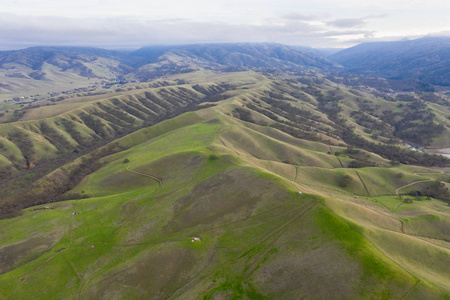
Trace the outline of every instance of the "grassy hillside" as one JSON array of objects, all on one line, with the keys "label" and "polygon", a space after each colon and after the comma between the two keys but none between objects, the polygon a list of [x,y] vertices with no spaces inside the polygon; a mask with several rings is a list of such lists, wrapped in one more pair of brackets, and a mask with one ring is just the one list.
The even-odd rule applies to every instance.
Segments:
[{"label": "grassy hillside", "polygon": [[[306,86],[293,82],[283,83],[255,73],[221,74],[199,73],[181,75],[169,80],[192,80],[174,87],[157,87],[112,99],[88,101],[72,99],[71,103],[80,105],[46,118],[1,125],[6,135],[7,152],[22,156],[27,148],[34,149],[27,169],[21,170],[17,162],[5,156],[4,164],[15,166],[17,178],[6,181],[11,193],[4,205],[12,205],[22,197],[46,202],[40,195],[61,201],[23,208],[17,216],[0,220],[0,299],[59,298],[97,299],[278,299],[325,299],[443,299],[450,297],[449,260],[450,209],[445,202],[434,197],[403,195],[436,187],[436,178],[445,184],[450,182],[450,175],[443,169],[398,164],[376,153],[346,145],[343,123],[335,119],[324,99]],[[44,158],[56,160],[65,150],[72,153],[73,158],[45,171]],[[154,125],[145,118],[156,104],[167,120],[153,119]],[[205,106],[186,113],[171,106],[187,107],[201,103]],[[90,139],[102,141],[91,149],[78,142]],[[327,93],[334,88],[327,83],[320,87],[322,93]],[[98,121],[91,127],[82,112]],[[63,118],[75,125],[71,131],[64,127]],[[94,128],[103,128],[108,135],[95,134]],[[113,111],[124,113],[122,118],[113,119]],[[351,106],[350,96],[338,106]],[[27,186],[26,193],[17,195],[22,186]],[[212,96],[216,106],[206,106]],[[67,141],[63,149],[60,136]]]}]

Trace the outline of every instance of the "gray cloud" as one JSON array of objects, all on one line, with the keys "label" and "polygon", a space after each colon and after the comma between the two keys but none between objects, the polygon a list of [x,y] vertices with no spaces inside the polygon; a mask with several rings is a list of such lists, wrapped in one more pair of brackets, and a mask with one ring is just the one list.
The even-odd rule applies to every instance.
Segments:
[{"label": "gray cloud", "polygon": [[298,13],[289,13],[291,14],[282,15],[283,19],[295,21],[309,21],[318,20],[322,18],[316,15],[306,15]]},{"label": "gray cloud", "polygon": [[361,30],[353,30],[331,31],[324,25],[312,25],[298,19],[281,22],[267,22],[261,25],[239,25],[220,22],[196,22],[184,19],[146,20],[125,17],[105,18],[88,18],[80,19],[57,17],[21,17],[9,14],[0,14],[0,46],[4,49],[14,49],[40,45],[90,46],[106,48],[136,48],[147,45],[164,44],[182,44],[216,42],[276,42],[294,45],[303,45],[317,47],[341,46],[340,36],[355,35],[355,39],[360,35],[369,35],[373,32]]},{"label": "gray cloud", "polygon": [[383,18],[387,16],[388,15],[374,15],[372,16],[368,16],[360,18],[354,18],[338,19],[327,22],[326,23],[327,25],[332,26],[338,28],[347,28],[362,27],[366,25],[368,21],[368,20],[373,19]]},{"label": "gray cloud", "polygon": [[361,27],[365,25],[366,24],[366,20],[364,18],[360,18],[358,19],[355,18],[351,19],[339,19],[328,22],[326,24],[330,26],[341,28],[346,28]]},{"label": "gray cloud", "polygon": [[367,36],[371,36],[375,33],[374,31],[358,30],[348,30],[344,31],[327,31],[320,34],[323,36],[328,36],[332,37],[343,36],[362,35],[366,37]]},{"label": "gray cloud", "polygon": [[411,40],[420,38],[426,36],[424,35],[418,35],[402,36],[396,35],[398,36],[390,36],[376,37],[373,35],[368,35],[370,36],[365,36],[362,38],[348,39],[350,40],[344,41],[345,46],[346,45],[350,45],[351,46],[357,44],[369,42],[383,42],[394,41],[407,40],[411,39]]}]

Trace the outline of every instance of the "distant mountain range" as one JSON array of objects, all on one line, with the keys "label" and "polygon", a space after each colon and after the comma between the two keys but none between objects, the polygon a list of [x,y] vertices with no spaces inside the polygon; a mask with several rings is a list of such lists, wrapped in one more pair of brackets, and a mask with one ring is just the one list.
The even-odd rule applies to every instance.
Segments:
[{"label": "distant mountain range", "polygon": [[145,80],[168,73],[179,73],[199,69],[209,69],[222,70],[231,68],[238,69],[250,69],[273,68],[285,69],[292,68],[314,68],[325,70],[336,68],[336,64],[324,58],[314,54],[301,51],[293,47],[277,44],[247,44],[210,44],[179,46],[155,46],[142,48],[136,51],[128,52],[111,51],[102,49],[92,48],[57,47],[34,47],[21,50],[0,52],[0,67],[8,77],[29,78],[41,80],[47,79],[46,70],[55,70],[74,73],[84,77],[99,78],[109,78],[129,75],[134,76],[141,80]]},{"label": "distant mountain range", "polygon": [[330,56],[329,59],[344,66],[345,70],[352,73],[361,74],[372,76],[378,76],[390,79],[417,79],[429,84],[446,86],[450,85],[450,37],[425,37],[420,39],[394,42],[377,42],[360,44],[354,47],[343,50]]},{"label": "distant mountain range", "polygon": [[110,79],[124,78],[144,81],[161,76],[203,69],[227,71],[276,69],[287,70],[306,70],[311,69],[323,72],[340,72],[380,77],[396,80],[418,80],[427,84],[449,86],[450,80],[450,38],[427,37],[415,40],[395,42],[378,42],[361,44],[332,54],[330,49],[320,50],[269,43],[204,44],[177,46],[157,46],[145,47],[135,51],[115,51],[93,48],[55,47],[34,47],[21,50],[0,52],[0,83],[2,83],[1,77],[41,80],[50,80],[63,72],[76,77]]}]

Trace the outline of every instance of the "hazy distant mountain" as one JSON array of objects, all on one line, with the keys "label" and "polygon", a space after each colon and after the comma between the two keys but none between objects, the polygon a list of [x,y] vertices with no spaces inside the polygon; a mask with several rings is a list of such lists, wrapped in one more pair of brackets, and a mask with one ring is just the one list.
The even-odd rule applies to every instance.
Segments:
[{"label": "hazy distant mountain", "polygon": [[93,48],[61,47],[34,47],[21,50],[0,52],[0,70],[5,76],[12,77],[44,80],[48,79],[46,75],[52,71],[66,72],[92,78],[113,78],[130,74],[144,80],[158,76],[203,68],[212,69],[225,69],[229,67],[243,69],[278,68],[282,69],[293,68],[308,68],[327,69],[334,68],[335,64],[312,53],[307,53],[293,47],[277,44],[201,44],[197,45],[177,46],[154,46],[142,48],[136,51],[122,52]]},{"label": "hazy distant mountain", "polygon": [[345,48],[314,48],[299,46],[293,46],[294,48],[299,50],[303,52],[313,54],[318,56],[327,58],[332,55],[344,49]]},{"label": "hazy distant mountain", "polygon": [[421,39],[393,42],[378,42],[361,44],[348,49],[343,50],[329,57],[330,59],[343,65],[348,72],[379,76],[391,79],[417,79],[435,85],[450,85],[450,37],[426,37]]},{"label": "hazy distant mountain", "polygon": [[307,53],[304,49],[299,49],[294,47],[278,44],[250,44],[245,43],[241,44],[214,44],[194,45],[176,49],[171,51],[176,54],[181,54],[194,59],[198,59],[219,65],[226,66],[232,66],[256,68],[274,68],[309,67],[324,69],[333,68],[334,64],[329,61],[311,53]]},{"label": "hazy distant mountain", "polygon": [[297,48],[280,44],[264,43],[253,44],[249,43],[234,43],[232,44],[204,44],[170,47],[155,46],[142,48],[129,54],[130,63],[138,68],[134,73],[137,78],[141,80],[146,80],[158,76],[174,73],[186,72],[203,68],[207,69],[231,71],[237,71],[251,69],[255,70],[268,69],[292,69],[296,70],[305,69],[309,69],[328,70],[337,68],[337,65],[324,58],[312,53],[308,53]]},{"label": "hazy distant mountain", "polygon": [[324,72],[333,71],[342,71],[372,76],[378,76],[390,79],[411,80],[437,85],[450,85],[450,38],[432,38],[428,37],[417,40],[394,42],[366,43],[331,54],[337,49],[319,49],[270,43],[250,43],[204,44],[172,46],[155,46],[145,47],[135,51],[113,51],[94,48],[60,47],[35,47],[21,50],[0,52],[0,79],[4,76],[4,86],[13,87],[18,80],[22,86],[30,80],[37,80],[51,82],[61,77],[63,73],[71,78],[70,82],[80,78],[116,79],[124,77],[144,81],[157,77],[203,69],[226,71],[279,69],[284,70],[299,70],[312,69]]},{"label": "hazy distant mountain", "polygon": [[[90,77],[107,78],[132,71],[131,67],[124,63],[123,53],[95,48],[69,47],[34,47],[21,50],[0,52],[0,69],[8,70],[5,75],[11,77],[29,77],[42,80],[46,79],[46,70],[53,70],[57,69],[58,71],[74,73],[84,77]],[[32,74],[40,74],[40,78],[34,78]]]}]

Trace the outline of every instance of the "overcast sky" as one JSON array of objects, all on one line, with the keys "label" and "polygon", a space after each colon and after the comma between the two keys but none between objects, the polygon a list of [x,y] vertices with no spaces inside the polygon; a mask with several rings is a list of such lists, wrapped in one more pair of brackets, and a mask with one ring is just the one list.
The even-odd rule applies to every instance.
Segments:
[{"label": "overcast sky", "polygon": [[16,49],[40,45],[66,45],[89,46],[118,49],[130,49],[148,45],[165,44],[180,44],[214,42],[271,42],[316,47],[348,47],[362,42],[378,40],[397,40],[405,38],[414,38],[429,34],[436,35],[450,35],[450,0],[379,0],[375,1],[353,0],[203,0],[69,0],[0,0],[0,50]]}]

